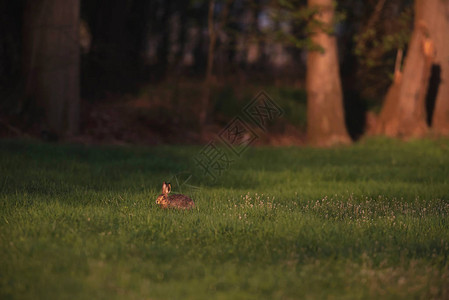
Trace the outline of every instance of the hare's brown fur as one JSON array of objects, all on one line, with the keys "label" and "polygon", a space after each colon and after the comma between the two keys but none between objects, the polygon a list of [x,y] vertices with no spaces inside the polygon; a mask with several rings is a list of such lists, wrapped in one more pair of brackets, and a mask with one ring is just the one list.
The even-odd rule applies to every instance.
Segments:
[{"label": "hare's brown fur", "polygon": [[167,195],[170,193],[171,189],[171,185],[164,182],[163,185],[162,190],[162,194],[159,195],[156,201],[156,205],[157,204],[162,208],[169,208],[188,209],[192,208],[195,206],[193,200],[187,196],[181,194],[177,194]]}]

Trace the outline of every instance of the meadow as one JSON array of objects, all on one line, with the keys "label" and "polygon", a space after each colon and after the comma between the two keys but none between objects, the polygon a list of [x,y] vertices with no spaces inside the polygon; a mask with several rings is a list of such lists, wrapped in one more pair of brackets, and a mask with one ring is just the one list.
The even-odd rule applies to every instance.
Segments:
[{"label": "meadow", "polygon": [[[304,147],[258,147],[250,149],[215,181],[208,180],[191,160],[201,148],[197,146],[162,146],[152,147],[59,145],[27,141],[0,141],[0,299],[311,299],[334,298],[357,299],[449,299],[449,140],[427,140],[404,142],[385,139],[368,139],[351,146],[323,149]],[[175,192],[182,192],[194,198],[196,208],[190,211],[160,210],[155,203],[162,181],[171,180]]]}]

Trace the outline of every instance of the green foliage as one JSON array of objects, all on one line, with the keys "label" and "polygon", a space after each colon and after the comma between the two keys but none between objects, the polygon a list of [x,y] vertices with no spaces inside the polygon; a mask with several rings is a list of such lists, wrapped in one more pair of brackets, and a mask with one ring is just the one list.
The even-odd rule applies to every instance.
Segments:
[{"label": "green foliage", "polygon": [[181,189],[195,200],[198,208],[189,212],[160,210],[154,203],[163,182],[175,174],[193,168],[191,159],[201,148],[164,146],[149,148],[127,147],[90,147],[70,145],[53,145],[30,142],[0,141],[0,298],[5,299],[52,299],[61,298],[84,299],[164,299],[169,298],[192,299],[229,298],[235,299],[312,298],[447,298],[449,294],[449,232],[448,215],[449,141],[417,141],[406,143],[391,140],[377,139],[346,147],[332,149],[260,147],[250,150],[214,183],[209,184],[197,173],[190,183],[199,186],[199,190]]},{"label": "green foliage", "polygon": [[284,87],[280,88],[268,87],[267,90],[268,93],[284,111],[284,114],[281,121],[283,120],[289,124],[293,125],[297,128],[305,132],[306,128],[307,116],[307,98],[306,91],[303,89],[292,88]]},{"label": "green foliage", "polygon": [[[384,20],[384,22],[389,22],[389,24],[381,24],[381,26],[373,26],[365,29],[355,36],[356,45],[355,50],[356,55],[359,56],[361,62],[377,59],[381,56],[389,52],[399,49],[405,49],[409,41],[411,33],[411,28],[413,12],[411,7],[406,7],[400,14],[396,20]],[[385,28],[387,25],[389,28]]]},{"label": "green foliage", "polygon": [[383,97],[386,90],[392,80],[392,75],[394,71],[395,60],[398,49],[406,49],[411,35],[413,19],[413,2],[406,0],[396,0],[391,3],[387,1],[380,11],[375,12],[374,4],[366,4],[371,8],[367,17],[360,23],[360,29],[354,37],[355,46],[354,51],[359,63],[358,76],[361,85],[365,87],[362,93],[365,98],[374,98]]},{"label": "green foliage", "polygon": [[[257,84],[251,85],[236,85],[231,83],[214,86],[211,91],[211,106],[210,115],[212,120],[215,123],[223,126],[236,116],[240,114],[243,107],[251,101],[261,90],[266,90],[276,103],[282,107],[285,112],[282,121],[295,126],[296,128],[305,130],[306,120],[306,93],[304,89],[287,87],[289,86],[279,87],[268,85]],[[180,84],[162,83],[155,85],[149,85],[142,89],[138,97],[145,100],[152,109],[139,109],[140,117],[149,120],[155,120],[159,123],[165,125],[175,118],[180,126],[185,126],[189,128],[197,127],[198,115],[198,107],[203,104],[201,102],[202,85],[197,82],[193,81]]]},{"label": "green foliage", "polygon": [[236,116],[240,114],[243,107],[252,100],[257,93],[262,90],[266,90],[272,99],[284,110],[284,114],[282,118],[279,122],[293,125],[300,130],[305,130],[307,113],[306,100],[306,90],[287,87],[276,87],[270,86],[255,88],[239,89],[240,94],[236,94],[235,89],[228,85],[221,88],[215,88],[213,92],[214,106],[213,114],[216,120],[220,121],[224,125]]},{"label": "green foliage", "polygon": [[335,25],[343,21],[346,17],[345,13],[336,9],[337,5],[336,1],[333,2],[334,18],[333,23],[329,25],[316,20],[315,15],[319,12],[320,8],[306,6],[303,1],[287,0],[280,0],[273,3],[271,8],[272,12],[271,17],[274,22],[288,24],[289,30],[285,30],[285,28],[271,28],[265,31],[265,34],[275,36],[275,40],[302,49],[306,49],[310,51],[317,51],[324,52],[323,47],[312,42],[311,35],[318,30],[323,31],[331,35],[335,33]]}]

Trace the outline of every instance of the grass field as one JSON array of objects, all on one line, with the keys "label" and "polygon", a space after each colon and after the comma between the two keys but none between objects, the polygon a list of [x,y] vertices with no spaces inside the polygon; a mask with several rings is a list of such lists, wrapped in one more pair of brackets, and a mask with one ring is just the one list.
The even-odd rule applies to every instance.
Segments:
[{"label": "grass field", "polygon": [[[330,149],[296,148],[252,148],[232,165],[230,170],[213,182],[208,181],[194,167],[191,159],[201,148],[192,146],[159,146],[155,148],[58,145],[0,140],[0,299],[246,299],[395,298],[449,299],[449,141],[415,141],[406,143],[381,139],[363,141],[353,146]],[[193,175],[189,183],[200,188],[194,189],[182,184],[173,188],[192,195],[197,207],[192,211],[160,210],[154,200],[160,192],[162,180],[181,180],[189,171]]]}]

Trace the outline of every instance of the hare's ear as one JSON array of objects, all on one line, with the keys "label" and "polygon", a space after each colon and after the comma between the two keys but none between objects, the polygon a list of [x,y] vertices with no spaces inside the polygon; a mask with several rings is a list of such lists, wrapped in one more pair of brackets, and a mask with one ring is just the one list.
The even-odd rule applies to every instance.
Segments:
[{"label": "hare's ear", "polygon": [[162,193],[164,194],[168,194],[169,192],[169,184],[168,186],[166,182],[163,182],[162,189]]},{"label": "hare's ear", "polygon": [[168,193],[172,192],[171,191],[171,183],[168,183]]}]

